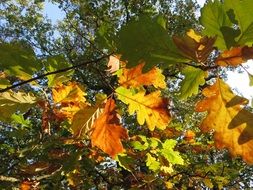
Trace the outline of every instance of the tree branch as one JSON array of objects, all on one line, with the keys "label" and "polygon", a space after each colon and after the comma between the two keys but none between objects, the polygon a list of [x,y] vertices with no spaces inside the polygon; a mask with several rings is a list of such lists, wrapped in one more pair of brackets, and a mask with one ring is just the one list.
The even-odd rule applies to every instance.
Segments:
[{"label": "tree branch", "polygon": [[61,69],[51,72],[46,73],[30,79],[17,83],[13,85],[0,90],[0,93],[5,92],[11,89],[14,89],[15,88],[23,85],[34,81],[42,78],[49,75],[65,72],[67,71],[81,67],[85,65],[98,62],[104,59],[109,57],[112,54],[107,54],[109,55],[105,55],[95,60],[92,60],[88,61],[75,65],[73,65],[73,66]]},{"label": "tree branch", "polygon": [[4,181],[13,182],[18,182],[21,180],[13,177],[11,177],[0,175],[0,181]]}]

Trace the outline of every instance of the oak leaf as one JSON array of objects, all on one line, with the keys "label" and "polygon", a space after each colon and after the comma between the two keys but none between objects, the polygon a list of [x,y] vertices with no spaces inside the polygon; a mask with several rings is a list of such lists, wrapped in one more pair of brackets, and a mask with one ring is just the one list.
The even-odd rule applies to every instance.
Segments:
[{"label": "oak leaf", "polygon": [[250,164],[253,164],[253,127],[253,114],[242,107],[243,104],[247,104],[247,100],[241,97],[234,95],[228,85],[221,80],[217,78],[217,82],[213,85],[204,89],[202,93],[206,97],[202,101],[198,102],[196,106],[196,111],[201,112],[207,111],[207,117],[203,121],[201,125],[201,129],[205,132],[209,131],[214,130],[214,134],[215,144],[218,149],[227,148],[233,156],[242,156],[243,160]]},{"label": "oak leaf", "polygon": [[136,94],[132,94],[131,90],[127,89],[123,87],[120,87],[116,89],[116,91],[119,99],[126,104],[128,104],[128,111],[130,115],[132,115],[136,112],[137,116],[137,120],[140,125],[143,125],[145,121],[149,129],[152,131],[157,127],[164,130],[169,123],[171,119],[170,115],[167,109],[167,100],[159,96],[161,95],[160,91],[156,91],[151,93],[147,95],[145,95],[145,91],[141,91]]},{"label": "oak leaf", "polygon": [[162,74],[161,70],[155,67],[145,73],[142,72],[143,66],[144,68],[144,63],[142,63],[130,69],[124,68],[123,71],[122,75],[119,78],[119,84],[124,87],[138,87],[142,85],[154,85],[154,87],[158,88],[162,88],[162,89],[166,88],[165,76]]},{"label": "oak leaf", "polygon": [[177,36],[173,36],[173,40],[176,45],[183,53],[186,57],[194,61],[199,62],[205,62],[209,55],[213,49],[214,41],[215,43],[216,38],[208,37],[205,36],[203,37],[198,34],[193,30],[192,29],[188,31],[185,36],[181,37]]},{"label": "oak leaf", "polygon": [[83,138],[88,135],[90,135],[87,133],[89,133],[96,119],[100,116],[103,109],[97,106],[86,106],[81,109],[74,115],[73,120],[71,125],[71,129],[75,138]]},{"label": "oak leaf", "polygon": [[221,55],[220,54],[216,61],[216,64],[222,66],[238,66],[238,65],[243,63],[250,59],[253,59],[253,48],[245,46],[243,47],[235,47],[229,50],[225,50]]},{"label": "oak leaf", "polygon": [[54,103],[58,105],[59,109],[54,110],[56,115],[60,118],[67,118],[71,121],[73,117],[82,107],[86,106],[86,100],[84,96],[86,95],[82,86],[74,82],[70,82],[65,85],[63,84],[59,84],[52,89],[52,95]]},{"label": "oak leaf", "polygon": [[119,153],[123,152],[123,146],[121,142],[121,139],[127,139],[128,137],[127,130],[121,126],[120,122],[115,109],[115,103],[113,99],[109,99],[106,103],[105,108],[103,112],[96,120],[93,126],[93,131],[91,137],[92,148],[93,147],[98,147],[113,158]]},{"label": "oak leaf", "polygon": [[179,97],[184,100],[185,99],[194,95],[197,95],[199,91],[199,87],[200,85],[204,85],[206,81],[205,80],[206,76],[207,78],[207,72],[204,71],[198,68],[195,68],[191,66],[186,66],[182,71],[182,73],[185,77],[181,83],[181,87],[179,93],[180,93]]},{"label": "oak leaf", "polygon": [[7,91],[7,92],[0,93],[0,118],[5,121],[11,120],[10,119],[12,114],[13,114],[17,111],[21,112],[22,113],[26,112],[28,109],[32,107],[37,103],[38,99],[32,93],[16,92],[11,91]]}]

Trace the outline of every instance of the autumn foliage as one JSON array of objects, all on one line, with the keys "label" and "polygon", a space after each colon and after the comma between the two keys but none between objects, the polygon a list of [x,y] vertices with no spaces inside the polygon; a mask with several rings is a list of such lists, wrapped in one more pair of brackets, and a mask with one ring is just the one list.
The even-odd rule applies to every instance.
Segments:
[{"label": "autumn foliage", "polygon": [[[224,68],[229,69],[239,67],[245,62],[253,58],[253,33],[252,26],[253,22],[252,13],[245,12],[244,8],[253,7],[253,2],[249,0],[226,0],[222,3],[217,0],[207,2],[201,10],[200,21],[204,30],[191,29],[182,35],[176,34],[172,36],[168,34],[162,17],[143,15],[137,19],[133,19],[119,28],[112,44],[115,45],[113,53],[106,54],[96,60],[88,61],[84,64],[72,65],[61,57],[52,57],[41,60],[27,50],[19,44],[1,43],[0,63],[3,71],[0,77],[1,86],[0,103],[0,118],[3,123],[15,124],[28,127],[30,121],[34,117],[36,122],[40,124],[39,143],[31,151],[41,145],[44,139],[51,137],[55,147],[46,146],[47,154],[43,155],[43,161],[39,160],[27,161],[25,165],[21,165],[19,172],[28,177],[19,180],[21,190],[29,189],[32,184],[43,180],[40,174],[45,176],[58,174],[66,177],[66,183],[73,188],[78,187],[78,181],[82,180],[82,165],[78,162],[92,163],[97,173],[92,175],[105,177],[97,168],[104,168],[107,162],[114,163],[114,168],[122,168],[115,172],[112,166],[110,172],[120,174],[128,180],[129,188],[152,189],[159,187],[154,185],[157,178],[162,179],[158,184],[168,189],[176,188],[177,181],[184,181],[184,175],[211,189],[215,185],[228,184],[229,179],[225,179],[223,172],[230,172],[223,167],[219,180],[215,173],[219,165],[214,161],[206,157],[216,151],[215,147],[223,153],[228,150],[227,161],[233,162],[231,158],[241,159],[249,165],[253,164],[253,117],[252,108],[248,106],[248,100],[235,94],[224,80],[222,73]],[[100,82],[107,87],[96,90],[90,90],[87,84],[80,82],[72,71],[84,66],[84,72],[95,72],[100,78]],[[103,66],[103,70],[94,67],[99,63]],[[26,150],[18,154],[20,158],[24,157]],[[189,172],[187,168],[192,168],[192,173]],[[89,168],[84,170],[92,173]],[[188,180],[187,185],[193,186]],[[192,155],[197,155],[195,161]],[[109,183],[114,183],[111,177]],[[29,182],[28,178],[35,179]],[[232,9],[233,15],[229,14]],[[219,14],[215,16],[210,13]],[[29,86],[22,89],[25,85]]]}]

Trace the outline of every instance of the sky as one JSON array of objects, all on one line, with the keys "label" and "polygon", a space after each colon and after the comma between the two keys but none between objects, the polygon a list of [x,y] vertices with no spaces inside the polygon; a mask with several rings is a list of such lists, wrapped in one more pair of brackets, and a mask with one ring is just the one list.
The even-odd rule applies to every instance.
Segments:
[{"label": "sky", "polygon": [[[236,71],[228,71],[228,80],[226,81],[235,92],[240,94],[251,101],[253,97],[253,87],[250,87],[249,84],[249,80],[247,72],[243,71],[239,73]],[[57,24],[57,20],[61,20],[64,16],[64,13],[59,10],[57,5],[50,3],[48,3],[48,0],[46,0],[45,6],[44,15],[46,15],[51,19],[53,24]],[[249,73],[253,74],[253,61],[251,60],[244,64],[243,64],[247,69]],[[197,0],[197,1],[200,5],[200,7],[204,7],[203,6],[206,1],[207,0]]]}]

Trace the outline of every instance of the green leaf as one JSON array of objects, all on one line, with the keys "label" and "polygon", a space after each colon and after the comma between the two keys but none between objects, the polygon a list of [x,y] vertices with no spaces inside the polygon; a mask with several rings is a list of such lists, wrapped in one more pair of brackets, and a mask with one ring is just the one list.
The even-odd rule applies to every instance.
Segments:
[{"label": "green leaf", "polygon": [[25,47],[18,43],[1,43],[0,46],[0,57],[1,57],[0,61],[0,65],[1,69],[3,69],[6,74],[14,76],[19,78],[23,80],[27,80],[31,78],[34,73],[41,70],[42,66],[35,56],[34,52],[31,48]]},{"label": "green leaf", "polygon": [[249,82],[249,86],[253,86],[253,75],[249,73],[248,72]]},{"label": "green leaf", "polygon": [[[46,63],[45,64],[46,72],[51,72],[56,71],[61,69],[70,67],[71,66],[66,60],[63,56],[59,55],[57,56],[53,56],[48,58]],[[61,83],[70,80],[72,75],[73,75],[74,71],[72,70],[68,71],[55,74],[49,75],[47,76],[48,80],[48,86],[51,87],[55,86],[57,83]]]},{"label": "green leaf", "polygon": [[7,121],[9,121],[11,117],[11,115],[17,111],[19,111],[22,113],[26,112],[28,109],[34,106],[34,104],[36,104],[38,99],[30,93],[27,94],[23,92],[17,92],[7,91],[9,92],[4,92],[0,94],[0,119]]},{"label": "green leaf", "polygon": [[184,163],[184,161],[182,157],[181,157],[179,152],[173,150],[177,142],[178,141],[176,141],[172,139],[167,140],[169,139],[167,139],[163,144],[163,148],[160,152],[163,157],[164,155],[164,158],[166,158],[168,162],[172,164],[176,164],[183,165]]},{"label": "green leaf", "polygon": [[149,146],[153,149],[157,148],[159,146],[160,140],[156,138],[153,137],[149,139]]},{"label": "green leaf", "polygon": [[9,81],[10,80],[8,80],[4,78],[0,78],[0,89],[6,88],[7,87],[11,85]]},{"label": "green leaf", "polygon": [[[236,20],[241,31],[241,34],[236,38],[237,44],[241,45],[245,45],[252,46],[253,42],[253,34],[252,36],[253,30],[253,16],[252,12],[253,2],[252,0],[239,0],[241,1],[235,0],[225,0],[224,2],[224,6],[227,12],[230,11],[233,16],[233,20]],[[228,35],[228,33],[225,34]]]},{"label": "green leaf", "polygon": [[156,65],[161,64],[165,67],[170,63],[183,62],[188,62],[190,59],[185,58],[181,55],[176,47],[172,41],[166,30],[160,25],[162,17],[157,17],[152,19],[147,16],[142,16],[137,20],[132,20],[126,25],[122,27],[118,35],[119,37],[118,46],[119,48],[118,53],[122,55],[122,59],[127,61],[127,67],[130,68],[135,66],[142,62],[145,62],[145,65],[142,71],[146,72]]},{"label": "green leaf", "polygon": [[[222,3],[218,0],[214,0],[213,2],[211,1],[205,4],[205,5],[201,10],[201,14],[200,21],[201,23],[204,27],[203,33],[208,36],[217,36],[217,38],[215,44],[219,49],[223,50],[228,48],[227,43],[224,38],[223,32],[221,30],[222,27],[226,27],[231,28],[232,24],[224,8]],[[230,33],[226,33],[226,36],[232,35]]]},{"label": "green leaf", "polygon": [[201,69],[195,68],[191,66],[188,66],[183,69],[182,73],[185,77],[183,81],[181,82],[180,95],[180,99],[186,99],[191,96],[194,95],[198,94],[200,85],[204,85],[205,83],[206,72],[202,71]]},{"label": "green leaf", "polygon": [[131,146],[135,149],[141,151],[145,150],[149,148],[149,144],[146,137],[142,135],[138,135],[138,138],[140,138],[142,142],[138,141],[135,141],[131,142]]},{"label": "green leaf", "polygon": [[130,172],[132,171],[131,163],[132,165],[134,162],[133,158],[132,158],[126,154],[124,153],[121,154],[118,154],[115,159],[119,164],[119,165],[125,169],[126,170]]},{"label": "green leaf", "polygon": [[155,157],[152,157],[150,153],[147,153],[146,155],[147,157],[146,162],[146,166],[151,170],[155,172],[159,170],[160,168],[160,164],[156,159]]},{"label": "green leaf", "polygon": [[26,119],[24,119],[23,115],[19,114],[13,114],[11,117],[11,118],[14,122],[22,125],[28,127],[30,127],[30,121]]}]

